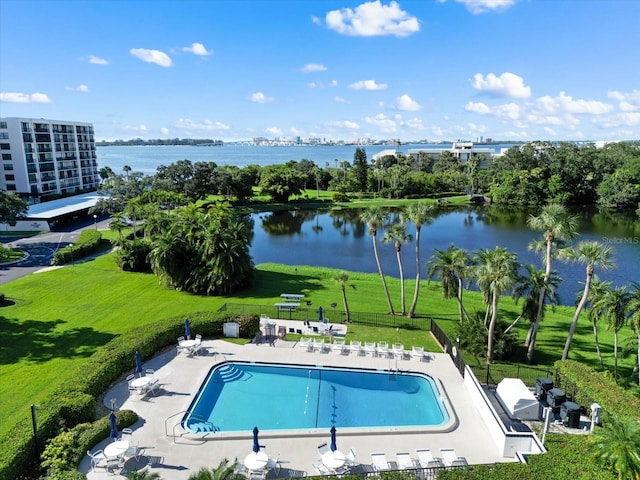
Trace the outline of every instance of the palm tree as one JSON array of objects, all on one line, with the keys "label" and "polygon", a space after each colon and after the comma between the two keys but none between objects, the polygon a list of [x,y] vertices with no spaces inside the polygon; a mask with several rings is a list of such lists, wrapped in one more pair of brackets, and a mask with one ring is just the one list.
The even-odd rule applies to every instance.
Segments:
[{"label": "palm tree", "polygon": [[498,304],[501,293],[512,289],[516,284],[519,277],[517,272],[518,268],[517,257],[514,253],[509,252],[505,249],[497,246],[495,250],[481,249],[477,254],[479,262],[474,271],[474,275],[478,284],[486,287],[490,293],[492,310],[488,331],[487,352],[487,364],[491,363],[493,354],[493,339],[497,317],[498,309]]},{"label": "palm tree", "polygon": [[626,287],[606,288],[602,294],[593,304],[592,309],[599,313],[599,315],[607,321],[607,329],[614,331],[614,377],[617,381],[618,340],[618,332],[625,325],[627,318],[627,309],[631,296]]},{"label": "palm tree", "polygon": [[634,290],[630,294],[631,296],[629,302],[629,320],[631,328],[634,330],[637,336],[637,358],[638,366],[637,364],[638,374],[638,382],[640,386],[640,283],[632,282]]},{"label": "palm tree", "polygon": [[421,277],[420,243],[421,226],[429,224],[433,221],[432,213],[434,209],[433,205],[430,205],[424,202],[420,202],[412,204],[405,208],[401,215],[401,220],[414,223],[416,231],[415,239],[416,241],[416,279],[413,299],[407,316],[413,318],[418,300]]},{"label": "palm tree", "polygon": [[336,282],[337,282],[340,287],[342,296],[345,313],[345,321],[348,322],[350,321],[350,313],[347,300],[346,291],[346,286],[349,279],[348,273],[345,271],[341,271],[333,277]]},{"label": "palm tree", "polygon": [[566,360],[568,356],[572,340],[579,316],[588,299],[591,283],[593,276],[595,267],[599,267],[605,270],[611,268],[615,265],[611,259],[613,252],[611,247],[603,245],[596,241],[584,241],[579,243],[575,249],[568,249],[563,251],[562,256],[571,260],[586,264],[586,278],[582,298],[578,304],[572,320],[562,356],[562,360]]},{"label": "palm tree", "polygon": [[[527,276],[521,276],[513,295],[516,302],[521,298],[524,299],[520,317],[530,321],[530,323],[536,322],[538,318],[538,303],[540,292],[543,288],[545,293],[545,301],[543,304],[549,303],[554,308],[559,302],[559,298],[554,289],[560,284],[560,279],[555,271],[552,271],[547,282],[545,270],[541,269],[537,269],[534,265],[526,265],[524,268]],[[544,320],[544,307],[539,321]]]},{"label": "palm tree", "polygon": [[[594,342],[601,369],[604,369],[604,364],[600,348],[598,334],[598,323],[602,314],[602,310],[592,307],[596,304],[600,303],[600,300],[604,295],[607,290],[611,288],[611,281],[601,281],[596,274],[593,276],[590,290],[590,300],[588,301],[587,308],[589,308],[589,319],[591,320],[592,324],[594,338]],[[580,290],[578,293],[577,303],[582,292]]]},{"label": "palm tree", "polygon": [[[545,256],[544,257],[545,272],[544,285],[548,284],[550,280],[552,264],[557,248],[563,244],[563,242],[573,239],[577,234],[578,222],[578,218],[569,214],[564,206],[557,204],[550,204],[543,208],[542,212],[537,216],[530,216],[527,222],[529,227],[534,230],[544,231],[544,242],[537,243],[533,243],[528,247],[533,250],[540,250],[544,247]],[[530,330],[527,337],[528,341],[527,362],[530,363],[533,361],[533,356],[539,323],[542,319],[544,302],[546,297],[545,292],[545,285],[539,292],[537,313],[535,321],[531,323]]]},{"label": "palm tree", "polygon": [[634,418],[619,418],[611,416],[607,418],[604,427],[596,432],[591,438],[595,458],[602,461],[612,470],[616,472],[619,480],[640,480],[640,424]]},{"label": "palm tree", "polygon": [[388,229],[383,237],[383,243],[394,243],[399,270],[401,291],[401,315],[406,315],[405,304],[404,272],[401,257],[401,248],[403,243],[408,243],[412,240],[412,236],[406,233],[406,226],[400,222],[392,226]]},{"label": "palm tree", "polygon": [[460,323],[463,323],[463,315],[468,318],[462,302],[463,292],[463,282],[470,267],[470,259],[467,253],[464,249],[457,248],[451,243],[446,251],[435,249],[436,253],[432,255],[431,261],[427,263],[429,280],[438,273],[441,279],[443,297],[447,299],[456,297],[458,301],[460,318]]},{"label": "palm tree", "polygon": [[361,221],[367,224],[369,228],[369,232],[372,238],[374,254],[377,266],[382,282],[389,309],[389,313],[393,315],[395,314],[385,277],[381,265],[377,248],[377,242],[376,238],[378,229],[382,227],[387,217],[387,213],[378,207],[370,207],[362,212],[360,216]]},{"label": "palm tree", "polygon": [[128,480],[160,480],[161,478],[158,472],[151,472],[147,470],[138,470],[136,471],[130,472],[126,475]]},{"label": "palm tree", "polygon": [[235,471],[236,463],[230,463],[225,457],[215,469],[208,469],[204,467],[200,468],[200,470],[188,477],[188,480],[235,480],[246,479],[246,477],[240,474]]}]

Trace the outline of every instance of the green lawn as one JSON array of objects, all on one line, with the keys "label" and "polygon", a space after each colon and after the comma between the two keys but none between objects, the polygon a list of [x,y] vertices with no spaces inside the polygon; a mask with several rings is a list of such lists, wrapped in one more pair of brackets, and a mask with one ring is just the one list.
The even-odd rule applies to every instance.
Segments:
[{"label": "green lawn", "polygon": [[[60,383],[71,376],[79,363],[116,336],[158,320],[177,316],[188,317],[191,312],[217,310],[224,302],[270,305],[278,301],[282,292],[302,292],[313,302],[313,308],[323,304],[327,315],[331,319],[330,303],[337,302],[339,311],[342,307],[340,290],[333,278],[337,270],[313,267],[267,264],[258,266],[256,287],[232,297],[202,297],[174,291],[160,286],[153,275],[120,272],[115,265],[113,254],[107,254],[89,261],[42,273],[31,275],[4,285],[2,290],[11,302],[0,309],[0,379],[0,416],[3,420],[0,430],[2,436],[19,419],[29,417],[29,405],[39,403]],[[551,364],[560,357],[572,312],[572,308],[560,308],[554,313],[550,312],[540,330],[536,357],[541,362]],[[386,313],[387,309],[379,277],[374,274],[350,273],[348,295],[351,311]],[[422,345],[433,352],[439,347],[425,331],[368,327],[351,323],[348,339],[402,341],[406,346]],[[457,319],[457,301],[442,299],[438,283],[423,282],[417,313],[424,316],[434,316],[449,332]],[[597,362],[593,345],[590,325],[584,320],[578,327],[574,341],[571,358],[584,361],[595,367]],[[601,345],[608,367],[612,365],[612,333],[601,329]],[[520,306],[515,306],[509,297],[501,299],[501,316],[510,320],[515,318]],[[469,312],[484,308],[479,294],[470,292],[465,294],[465,305]],[[399,280],[387,278],[396,310],[399,302]],[[626,376],[630,373],[635,357],[620,360],[621,369]],[[411,302],[414,281],[406,281],[407,309]],[[527,325],[521,324],[516,328],[521,339],[525,337]],[[629,329],[621,331],[621,339],[632,335]]]}]

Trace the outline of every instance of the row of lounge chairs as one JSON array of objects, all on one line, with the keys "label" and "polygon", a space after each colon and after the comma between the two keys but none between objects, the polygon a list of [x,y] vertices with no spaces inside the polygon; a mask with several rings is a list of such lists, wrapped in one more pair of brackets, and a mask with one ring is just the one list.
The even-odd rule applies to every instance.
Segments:
[{"label": "row of lounge chairs", "polygon": [[403,344],[399,343],[395,343],[390,347],[387,342],[362,342],[353,340],[347,345],[345,340],[335,338],[330,342],[325,342],[325,338],[303,338],[298,341],[298,346],[304,348],[309,352],[320,352],[327,353],[332,351],[336,351],[344,355],[348,355],[352,353],[362,356],[369,354],[373,357],[378,357],[390,358],[394,357],[404,359],[417,358],[420,360],[427,358],[428,354],[426,354],[423,347],[417,346],[413,346],[411,350],[406,350]]},{"label": "row of lounge chairs", "polygon": [[[436,468],[455,467],[468,465],[466,458],[457,455],[454,449],[448,448],[440,449],[440,457],[434,457],[430,449],[416,449],[415,452],[417,458],[413,458],[409,453],[396,453],[397,469]],[[371,453],[371,459],[373,468],[377,471],[386,470],[391,470],[392,466],[387,460],[384,453]]]}]

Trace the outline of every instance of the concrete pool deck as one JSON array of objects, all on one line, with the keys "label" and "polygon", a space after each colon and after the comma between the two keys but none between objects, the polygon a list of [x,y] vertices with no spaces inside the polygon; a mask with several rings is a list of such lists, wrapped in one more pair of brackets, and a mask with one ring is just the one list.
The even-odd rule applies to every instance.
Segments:
[{"label": "concrete pool deck", "polygon": [[[438,457],[440,448],[451,448],[471,464],[477,464],[516,461],[502,455],[463,384],[463,380],[447,354],[430,354],[428,359],[421,361],[417,358],[392,360],[380,357],[344,355],[337,351],[309,352],[295,343],[278,339],[272,348],[268,343],[239,345],[222,340],[205,340],[199,355],[176,354],[175,348],[161,353],[143,364],[143,368],[153,368],[161,385],[156,395],[149,394],[143,397],[129,393],[126,381],[118,382],[103,398],[108,408],[114,400],[117,408],[133,410],[141,417],[132,427],[134,440],[144,451],[139,460],[130,459],[124,464],[127,470],[146,468],[166,479],[185,480],[202,467],[215,468],[224,458],[241,463],[246,455],[251,452],[252,433],[213,433],[204,438],[185,433],[178,425],[212,366],[221,362],[234,360],[345,367],[407,370],[425,373],[433,377],[452,408],[457,421],[448,432],[407,431],[369,432],[351,432],[338,429],[338,449],[346,453],[353,447],[357,453],[356,463],[371,464],[370,453],[383,452],[389,462],[396,460],[396,453],[407,452],[416,459],[415,449],[429,449]],[[260,432],[260,443],[265,446],[264,452],[271,457],[279,456],[282,468],[279,476],[316,475],[311,463],[319,463],[317,445],[329,441],[329,432],[325,431],[290,432],[284,431]],[[102,469],[91,472],[90,458],[86,456],[78,467],[90,480],[106,478],[126,478],[125,473],[115,475]],[[103,449],[112,440],[106,439],[91,449]],[[280,325],[288,322],[276,320]]]}]

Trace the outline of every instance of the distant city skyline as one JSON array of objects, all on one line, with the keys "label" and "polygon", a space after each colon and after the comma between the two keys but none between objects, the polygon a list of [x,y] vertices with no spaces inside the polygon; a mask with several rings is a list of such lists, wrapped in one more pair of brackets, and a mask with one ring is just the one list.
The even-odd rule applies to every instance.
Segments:
[{"label": "distant city skyline", "polygon": [[440,142],[455,139],[477,141],[480,137],[512,141],[615,141],[640,139],[640,84],[636,50],[640,42],[640,2],[629,0],[538,1],[534,0],[326,0],[314,2],[299,0],[232,0],[167,2],[163,1],[1,0],[0,7],[0,115],[93,123],[97,141],[170,138],[211,138],[229,142],[265,138],[313,138],[349,142],[361,139]]}]

